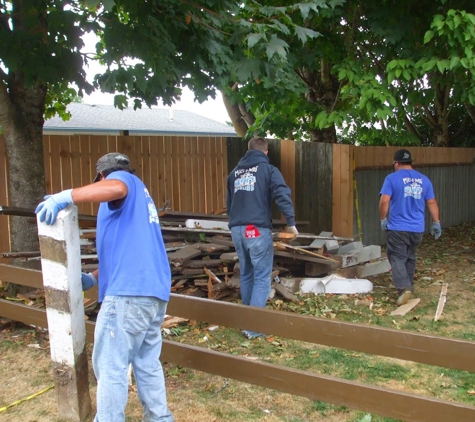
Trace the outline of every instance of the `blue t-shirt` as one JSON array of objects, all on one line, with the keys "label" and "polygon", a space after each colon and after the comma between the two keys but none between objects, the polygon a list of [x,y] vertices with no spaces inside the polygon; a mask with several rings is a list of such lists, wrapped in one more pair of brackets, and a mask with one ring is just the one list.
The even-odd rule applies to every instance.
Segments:
[{"label": "blue t-shirt", "polygon": [[383,184],[380,194],[390,195],[390,203],[387,229],[391,230],[413,232],[424,233],[425,205],[426,201],[435,198],[431,181],[424,175],[413,169],[401,169],[387,176]]},{"label": "blue t-shirt", "polygon": [[169,301],[171,285],[171,273],[159,223],[159,217],[153,201],[146,187],[139,178],[125,171],[116,171],[107,176],[107,180],[113,179],[123,181],[127,186],[129,192],[117,209],[112,202],[100,204],[97,220],[96,246],[99,260],[99,302],[102,302],[105,295],[130,296],[153,296],[165,301]]}]

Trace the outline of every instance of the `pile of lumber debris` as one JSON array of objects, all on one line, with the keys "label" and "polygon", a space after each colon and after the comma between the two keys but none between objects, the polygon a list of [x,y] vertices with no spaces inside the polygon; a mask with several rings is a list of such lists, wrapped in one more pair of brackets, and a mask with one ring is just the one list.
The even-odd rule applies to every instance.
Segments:
[{"label": "pile of lumber debris", "polygon": [[[161,209],[159,215],[172,275],[171,292],[219,300],[233,300],[239,298],[239,262],[227,224],[227,215],[184,213]],[[300,290],[304,283],[307,289],[314,279],[315,285],[321,285],[321,277],[332,275],[349,280],[365,278],[389,271],[390,266],[386,257],[381,255],[381,247],[376,245],[364,246],[361,242],[348,238],[338,237],[329,232],[323,232],[318,235],[306,233],[302,233],[296,236],[285,233],[285,221],[274,221],[274,249],[275,253],[272,277],[273,294],[278,294],[288,300],[296,300],[294,293]],[[81,258],[83,271],[91,271],[98,266],[95,244],[95,217],[79,215],[81,239]],[[0,253],[0,257],[31,259],[40,259],[40,252],[25,252],[21,253]],[[308,222],[297,222],[297,227],[302,230]],[[30,212],[22,215],[34,217]]]}]

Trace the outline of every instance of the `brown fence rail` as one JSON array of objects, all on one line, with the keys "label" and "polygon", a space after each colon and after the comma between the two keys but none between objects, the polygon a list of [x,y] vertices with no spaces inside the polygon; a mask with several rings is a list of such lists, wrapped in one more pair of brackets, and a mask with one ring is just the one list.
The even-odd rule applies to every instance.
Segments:
[{"label": "brown fence rail", "polygon": [[[466,371],[475,372],[475,342],[433,336],[357,324],[334,321],[282,312],[172,294],[167,313],[173,315],[237,328],[245,326],[250,329],[308,342]],[[445,422],[451,420],[462,422],[475,420],[475,407],[366,384],[255,361],[176,342],[164,340],[162,360],[187,367],[288,393],[407,421]],[[0,316],[41,327],[47,327],[46,311],[5,300],[0,300]],[[37,287],[40,271],[19,269],[0,265],[0,280]],[[86,321],[87,340],[93,341],[94,323]],[[35,281],[27,281],[30,277]]]}]

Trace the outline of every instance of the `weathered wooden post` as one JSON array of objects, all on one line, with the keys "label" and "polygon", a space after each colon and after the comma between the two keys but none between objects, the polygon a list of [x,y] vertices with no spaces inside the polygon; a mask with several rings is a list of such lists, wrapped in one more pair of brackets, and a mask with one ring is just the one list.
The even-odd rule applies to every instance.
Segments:
[{"label": "weathered wooden post", "polygon": [[70,206],[65,210],[59,212],[57,220],[54,225],[48,225],[37,220],[40,245],[43,279],[46,301],[46,309],[50,342],[51,355],[58,401],[58,409],[60,418],[73,421],[83,421],[91,409],[91,404],[88,381],[88,362],[86,350],[86,336],[81,277],[80,245],[79,240],[78,215],[77,206]]}]

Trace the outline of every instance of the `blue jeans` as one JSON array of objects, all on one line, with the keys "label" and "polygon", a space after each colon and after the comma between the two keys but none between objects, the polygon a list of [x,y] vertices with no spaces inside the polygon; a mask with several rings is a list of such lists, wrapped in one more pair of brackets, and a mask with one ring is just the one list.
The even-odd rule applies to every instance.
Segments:
[{"label": "blue jeans", "polygon": [[246,230],[246,226],[237,226],[231,228],[232,239],[239,258],[240,270],[240,289],[242,304],[259,307],[265,307],[268,298],[270,293],[271,283],[271,277],[274,254],[272,235],[272,230],[265,228],[257,227],[260,236],[252,238],[246,238],[245,234]]},{"label": "blue jeans", "polygon": [[97,411],[94,422],[125,422],[125,410],[128,394],[128,385],[127,372],[129,364],[132,364],[139,397],[143,407],[143,421],[150,422],[161,421],[172,422],[174,419],[167,407],[165,384],[163,370],[159,359],[162,345],[161,328],[168,303],[153,297],[123,296],[105,296],[95,325],[95,337],[92,361],[94,370],[97,380]]},{"label": "blue jeans", "polygon": [[391,265],[393,283],[399,294],[407,290],[414,292],[414,278],[416,263],[416,250],[418,246],[422,241],[423,233],[387,230],[387,253],[388,259]]}]

